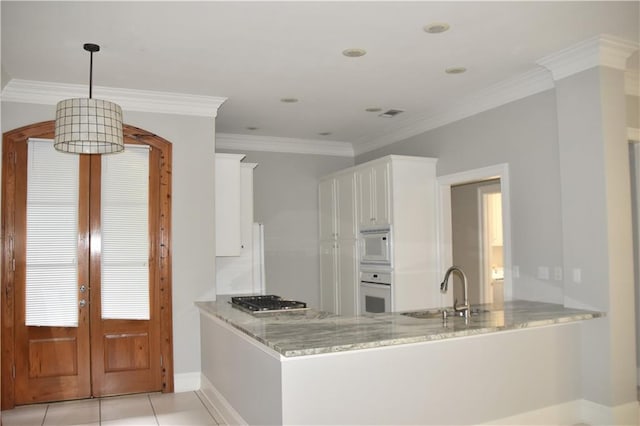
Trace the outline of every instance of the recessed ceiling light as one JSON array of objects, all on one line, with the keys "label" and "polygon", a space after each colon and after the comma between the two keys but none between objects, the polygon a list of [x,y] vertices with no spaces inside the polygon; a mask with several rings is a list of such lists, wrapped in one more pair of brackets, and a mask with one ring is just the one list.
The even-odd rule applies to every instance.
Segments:
[{"label": "recessed ceiling light", "polygon": [[343,51],[342,54],[347,57],[359,57],[363,56],[367,53],[366,50],[359,48],[350,48]]},{"label": "recessed ceiling light", "polygon": [[460,74],[465,72],[468,70],[464,67],[452,67],[445,69],[445,71],[448,74]]},{"label": "recessed ceiling light", "polygon": [[435,22],[427,25],[423,28],[425,32],[433,34],[441,33],[446,31],[450,28],[449,24],[442,22]]},{"label": "recessed ceiling light", "polygon": [[246,129],[252,131],[258,130],[258,127],[251,126],[247,126]]},{"label": "recessed ceiling light", "polygon": [[379,107],[370,107],[365,109],[366,112],[380,112],[382,109]]},{"label": "recessed ceiling light", "polygon": [[284,103],[295,103],[299,101],[297,98],[289,97],[285,97],[287,98],[281,98],[280,101]]},{"label": "recessed ceiling light", "polygon": [[318,134],[318,135],[323,136],[328,136],[332,134],[331,132],[321,132],[319,133]]}]

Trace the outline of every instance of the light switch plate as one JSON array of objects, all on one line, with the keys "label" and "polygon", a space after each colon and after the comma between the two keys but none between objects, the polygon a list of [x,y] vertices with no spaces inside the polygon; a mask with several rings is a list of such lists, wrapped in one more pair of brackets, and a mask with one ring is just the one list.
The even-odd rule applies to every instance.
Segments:
[{"label": "light switch plate", "polygon": [[554,280],[558,281],[562,281],[563,277],[563,272],[562,267],[558,266],[555,266],[553,272],[553,276]]},{"label": "light switch plate", "polygon": [[572,274],[573,282],[576,283],[580,283],[581,281],[581,269],[579,268],[575,268],[572,270]]}]

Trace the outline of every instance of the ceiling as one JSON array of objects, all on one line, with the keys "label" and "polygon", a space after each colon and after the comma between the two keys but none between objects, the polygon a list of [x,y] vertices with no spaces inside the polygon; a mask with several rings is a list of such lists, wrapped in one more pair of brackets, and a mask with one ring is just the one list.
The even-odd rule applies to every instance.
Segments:
[{"label": "ceiling", "polygon": [[[639,43],[639,2],[399,2],[239,2],[13,2],[1,1],[2,71],[9,78],[75,84],[88,84],[88,54],[81,47],[86,42],[101,44],[101,51],[94,55],[94,85],[123,88],[225,97],[216,122],[216,132],[352,143],[355,147],[387,134],[390,140],[415,124],[486,88],[538,68],[536,60],[599,34],[607,34]],[[439,34],[429,34],[422,29],[433,22],[446,22],[451,29]],[[372,107],[405,111],[394,118],[379,117],[380,112],[366,112]],[[348,48],[366,49],[363,57],[346,57],[341,53]],[[467,73],[445,74],[448,67],[466,67]],[[281,98],[297,98],[297,103],[283,103]],[[632,65],[637,68],[637,53]]]}]

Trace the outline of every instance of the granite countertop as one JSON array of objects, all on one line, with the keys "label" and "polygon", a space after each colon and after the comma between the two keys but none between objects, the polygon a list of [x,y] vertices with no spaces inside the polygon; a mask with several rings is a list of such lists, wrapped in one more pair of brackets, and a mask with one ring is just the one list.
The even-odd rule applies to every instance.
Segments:
[{"label": "granite countertop", "polygon": [[566,308],[561,305],[528,301],[516,301],[506,302],[498,309],[491,306],[481,306],[485,311],[471,317],[467,323],[460,317],[449,318],[444,324],[441,318],[425,319],[414,318],[398,313],[388,313],[351,317],[345,317],[311,309],[292,312],[251,314],[231,306],[229,296],[218,296],[218,301],[196,302],[196,306],[204,313],[220,319],[286,357],[292,357],[431,341],[533,327],[573,322],[601,317],[604,313]]}]

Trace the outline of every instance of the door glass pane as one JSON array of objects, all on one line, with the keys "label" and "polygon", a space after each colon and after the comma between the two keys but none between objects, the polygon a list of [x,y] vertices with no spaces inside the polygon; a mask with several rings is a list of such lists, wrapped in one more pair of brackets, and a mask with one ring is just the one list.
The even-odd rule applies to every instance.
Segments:
[{"label": "door glass pane", "polygon": [[78,221],[79,156],[56,152],[51,140],[37,140],[31,139],[28,143],[26,273],[26,326],[48,326],[77,327],[78,323],[77,279]]},{"label": "door glass pane", "polygon": [[148,218],[149,148],[128,145],[123,153],[102,156],[102,180],[101,209],[102,231],[101,293],[102,299],[102,319],[128,319],[149,320],[149,223]]}]

